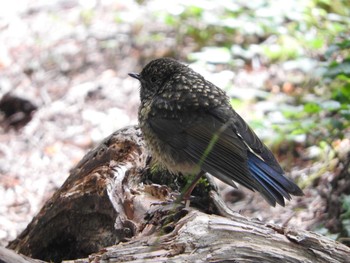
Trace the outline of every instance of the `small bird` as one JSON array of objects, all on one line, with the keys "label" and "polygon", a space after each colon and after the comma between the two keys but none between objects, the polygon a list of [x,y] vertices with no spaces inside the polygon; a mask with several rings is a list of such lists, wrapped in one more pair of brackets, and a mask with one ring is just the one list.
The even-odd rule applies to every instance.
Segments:
[{"label": "small bird", "polygon": [[129,73],[130,76],[140,81],[141,85],[140,92],[141,103],[138,114],[139,124],[147,145],[156,161],[170,171],[184,174],[197,175],[184,196],[185,200],[189,198],[192,191],[200,177],[207,173],[236,188],[235,182],[253,191],[258,191],[270,205],[275,207],[276,203],[285,206],[285,199],[290,200],[292,195],[299,196],[303,195],[302,190],[295,184],[284,176],[284,172],[272,153],[264,144],[238,113],[234,111],[225,92],[207,80],[202,76],[187,66],[171,58],[161,58],[152,61],[146,65],[140,73]]}]

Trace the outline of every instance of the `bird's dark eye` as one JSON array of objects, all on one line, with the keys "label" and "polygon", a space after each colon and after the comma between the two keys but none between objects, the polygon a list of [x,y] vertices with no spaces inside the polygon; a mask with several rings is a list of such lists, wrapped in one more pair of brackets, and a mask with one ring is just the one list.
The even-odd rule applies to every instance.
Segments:
[{"label": "bird's dark eye", "polygon": [[151,79],[150,79],[152,83],[154,83],[158,80],[157,79],[156,77],[151,77]]}]

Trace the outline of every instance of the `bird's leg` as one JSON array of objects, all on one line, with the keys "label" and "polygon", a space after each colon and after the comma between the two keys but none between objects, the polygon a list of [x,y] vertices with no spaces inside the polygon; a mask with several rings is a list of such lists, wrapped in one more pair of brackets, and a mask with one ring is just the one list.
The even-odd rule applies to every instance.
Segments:
[{"label": "bird's leg", "polygon": [[185,191],[181,196],[182,200],[186,201],[185,202],[185,208],[188,208],[190,204],[190,197],[192,192],[199,180],[205,173],[204,171],[200,171],[192,181],[190,185],[186,187]]}]

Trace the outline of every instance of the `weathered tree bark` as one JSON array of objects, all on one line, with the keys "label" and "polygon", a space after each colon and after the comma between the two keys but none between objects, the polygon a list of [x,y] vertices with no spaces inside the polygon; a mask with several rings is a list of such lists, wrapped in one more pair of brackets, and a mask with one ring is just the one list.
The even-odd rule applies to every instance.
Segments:
[{"label": "weathered tree bark", "polygon": [[[166,204],[164,202],[172,198],[171,194],[172,190],[167,186],[150,182],[149,158],[139,128],[129,127],[114,133],[93,150],[89,152],[73,170],[65,183],[44,206],[40,212],[17,239],[11,242],[8,247],[24,255],[42,260],[59,262],[63,260],[85,258],[73,262],[169,262],[221,262],[225,261],[236,262],[350,262],[350,249],[339,243],[317,234],[301,230],[284,228],[249,219],[230,211],[217,193],[214,187],[206,187],[198,202],[191,203],[191,208],[185,209],[175,202]],[[169,174],[169,179],[177,179]]]},{"label": "weathered tree bark", "polygon": [[0,262],[3,263],[41,263],[45,262],[43,261],[32,259],[23,255],[18,254],[16,253],[12,250],[1,247],[0,248]]},{"label": "weathered tree bark", "polygon": [[334,178],[330,183],[331,187],[331,191],[328,192],[326,197],[327,201],[327,205],[326,209],[327,213],[326,226],[330,231],[332,233],[340,233],[339,238],[344,240],[344,244],[350,246],[350,241],[348,237],[349,235],[344,224],[345,220],[341,216],[342,212],[343,214],[342,207],[343,199],[340,197],[350,195],[350,152],[343,164],[345,166],[342,168],[340,173],[336,176]]}]

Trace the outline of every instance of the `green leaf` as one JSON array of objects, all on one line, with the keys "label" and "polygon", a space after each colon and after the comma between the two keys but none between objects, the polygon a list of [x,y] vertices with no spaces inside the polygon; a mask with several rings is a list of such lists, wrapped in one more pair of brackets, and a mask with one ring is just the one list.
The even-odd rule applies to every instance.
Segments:
[{"label": "green leaf", "polygon": [[350,61],[346,60],[345,60],[341,63],[332,63],[332,64],[328,69],[325,74],[326,77],[336,78],[338,75],[344,75],[350,77]]},{"label": "green leaf", "polygon": [[242,100],[236,98],[232,98],[230,101],[231,106],[235,109],[236,109],[236,110],[240,108],[244,105],[242,101]]},{"label": "green leaf", "polygon": [[322,109],[318,104],[310,102],[310,103],[305,104],[304,107],[304,111],[308,113],[319,113],[321,110]]},{"label": "green leaf", "polygon": [[307,132],[303,129],[299,129],[301,128],[297,129],[296,129],[292,131],[290,135],[297,135],[304,134]]},{"label": "green leaf", "polygon": [[320,38],[317,38],[313,39],[307,42],[309,43],[307,43],[311,48],[316,49],[320,49],[324,46],[325,42],[324,39]]},{"label": "green leaf", "polygon": [[168,14],[164,17],[164,20],[165,24],[170,25],[168,26],[173,26],[177,24],[178,20],[178,19],[175,18],[175,16]]},{"label": "green leaf", "polygon": [[332,98],[337,101],[344,104],[349,104],[350,102],[350,85],[346,85],[333,91]]},{"label": "green leaf", "polygon": [[350,40],[344,40],[343,42],[336,44],[338,45],[340,49],[344,50],[345,49],[350,48]]}]

